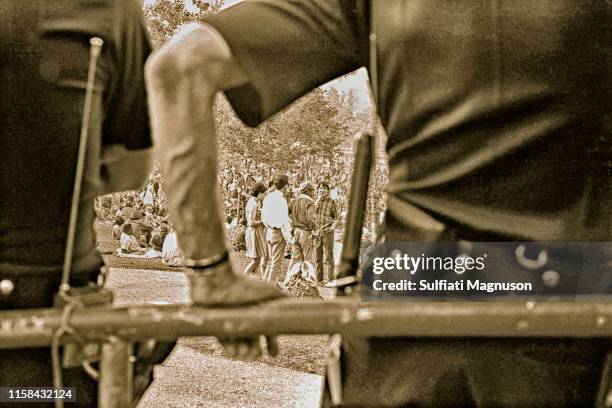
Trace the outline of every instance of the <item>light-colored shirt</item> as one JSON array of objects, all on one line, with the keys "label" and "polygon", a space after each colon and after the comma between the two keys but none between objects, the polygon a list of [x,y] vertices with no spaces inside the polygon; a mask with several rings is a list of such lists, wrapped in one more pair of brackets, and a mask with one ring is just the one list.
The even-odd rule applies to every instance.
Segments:
[{"label": "light-colored shirt", "polygon": [[170,266],[182,266],[184,260],[183,253],[178,244],[177,236],[175,231],[171,231],[164,240],[162,248],[162,264]]},{"label": "light-colored shirt", "polygon": [[263,202],[262,213],[262,220],[265,226],[269,228],[280,228],[287,242],[291,242],[291,230],[288,213],[288,207],[287,202],[281,191],[275,190],[267,194]]},{"label": "light-colored shirt", "polygon": [[153,187],[150,183],[146,188],[146,192],[144,193],[143,200],[144,205],[153,205],[154,203],[154,196]]},{"label": "light-colored shirt", "polygon": [[122,232],[120,236],[120,246],[123,253],[129,253],[138,252],[142,247],[136,237],[132,235]]}]

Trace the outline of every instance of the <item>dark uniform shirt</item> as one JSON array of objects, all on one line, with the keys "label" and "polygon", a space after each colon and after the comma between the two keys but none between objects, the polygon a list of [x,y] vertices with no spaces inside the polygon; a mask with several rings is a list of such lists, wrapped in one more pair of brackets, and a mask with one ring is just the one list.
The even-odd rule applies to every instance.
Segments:
[{"label": "dark uniform shirt", "polygon": [[18,271],[18,266],[25,266],[28,272],[61,270],[70,211],[89,59],[89,38],[96,35],[105,41],[98,63],[89,132],[87,159],[84,176],[73,265],[76,272],[99,269],[101,258],[95,249],[93,200],[99,193],[102,170],[99,162],[102,146],[120,143],[130,149],[146,148],[151,144],[149,132],[143,74],[143,64],[150,50],[139,3],[134,0],[10,0],[0,3],[0,64],[2,71],[0,100],[2,115],[0,133],[0,271],[7,273]]},{"label": "dark uniform shirt", "polygon": [[[389,212],[402,223],[412,222],[405,216],[421,209],[439,219],[504,239],[545,240],[609,240],[611,99],[612,75],[610,2],[603,0],[526,0],[504,1],[379,0],[374,2],[378,39],[376,48],[379,91],[379,114],[387,133],[390,170]],[[225,93],[245,123],[256,125],[314,87],[369,63],[369,14],[366,0],[274,1],[244,2],[205,19],[221,33],[252,83]]]},{"label": "dark uniform shirt", "polygon": [[[93,203],[105,179],[100,160],[102,146],[119,144],[134,150],[151,145],[143,77],[143,66],[150,49],[145,31],[139,2],[135,0],[5,0],[0,3],[0,67],[2,71],[0,106],[2,116],[0,130],[0,279],[10,279],[15,285],[10,296],[0,296],[0,309],[52,306],[53,292],[58,290],[66,242],[89,60],[89,41],[92,36],[102,37],[104,44],[97,66],[96,77],[73,263],[72,284],[80,285],[95,277],[103,261],[95,248]],[[0,387],[49,387],[53,385],[49,347],[0,350]],[[62,369],[64,386],[75,388],[77,397],[76,407],[95,407],[97,384],[80,368]]]},{"label": "dark uniform shirt", "polygon": [[[610,156],[612,64],[611,5],[607,0],[494,0],[484,1],[412,0],[271,0],[240,3],[204,20],[220,31],[251,83],[225,92],[243,121],[254,126],[314,87],[369,63],[369,18],[367,4],[372,3],[377,28],[378,111],[388,135],[387,149],[390,163],[389,218],[404,227],[415,223],[415,214],[424,219],[433,216],[448,225],[498,240],[610,240]],[[587,406],[593,403],[608,344],[591,340],[509,339],[451,339],[361,338],[343,337],[343,395],[345,406]]]}]

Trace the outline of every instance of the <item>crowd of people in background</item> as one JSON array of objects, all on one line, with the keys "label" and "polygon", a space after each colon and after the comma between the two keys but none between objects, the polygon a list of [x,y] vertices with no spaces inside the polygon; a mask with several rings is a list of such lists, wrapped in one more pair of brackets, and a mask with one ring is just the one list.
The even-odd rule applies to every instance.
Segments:
[{"label": "crowd of people in background", "polygon": [[[279,270],[282,258],[290,258],[289,269],[296,263],[305,261],[315,267],[317,281],[323,282],[333,279],[334,252],[342,238],[348,203],[352,158],[348,154],[333,161],[308,157],[296,162],[289,168],[279,169],[241,157],[233,157],[218,175],[223,194],[228,234],[233,249],[237,251],[246,250],[246,256],[252,259],[244,270],[245,274],[255,274],[266,280],[282,281],[286,271]],[[376,231],[384,212],[385,192],[388,177],[384,161],[376,162],[371,181],[363,232],[363,240],[370,242],[376,241]],[[270,221],[261,216],[265,213],[266,201],[270,202]],[[281,196],[286,204],[280,204]]]},{"label": "crowd of people in background", "polygon": [[144,190],[115,193],[99,197],[95,200],[95,209],[98,220],[112,224],[111,230],[112,238],[117,241],[122,253],[143,253],[150,249],[161,251],[167,235],[171,232],[171,228],[165,203],[165,197],[161,185],[161,179],[158,169],[154,169]]},{"label": "crowd of people in background", "polygon": [[[352,159],[348,153],[332,161],[307,157],[281,169],[231,153],[225,159],[218,177],[219,184],[224,200],[225,225],[228,239],[233,250],[238,252],[245,251],[245,256],[250,260],[243,273],[281,282],[285,273],[283,259],[290,258],[289,268],[300,262],[308,262],[316,271],[316,279],[321,283],[333,278],[334,250],[342,239],[348,202]],[[176,240],[166,206],[161,175],[156,164],[144,190],[110,194],[97,198],[95,207],[97,216],[100,221],[112,224],[111,233],[122,253],[141,254],[151,249],[161,252],[165,244],[176,252]],[[362,239],[369,242],[375,241],[376,226],[380,223],[385,201],[384,189],[387,182],[387,174],[385,164],[377,161],[371,181]],[[268,226],[261,216],[266,198],[278,195],[277,200],[283,199],[287,208],[287,220],[269,220]],[[273,252],[269,244],[271,224],[278,223],[278,231],[285,245],[275,247]],[[278,207],[269,212],[277,219],[279,213]],[[174,257],[171,264],[178,267],[181,263]],[[275,186],[280,176],[283,181]]]}]

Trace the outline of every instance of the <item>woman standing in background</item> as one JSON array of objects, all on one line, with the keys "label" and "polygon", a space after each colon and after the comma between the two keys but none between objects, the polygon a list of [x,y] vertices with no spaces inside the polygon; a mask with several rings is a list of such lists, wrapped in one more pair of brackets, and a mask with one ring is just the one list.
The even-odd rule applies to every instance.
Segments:
[{"label": "woman standing in background", "polygon": [[267,252],[267,245],[265,237],[266,230],[261,220],[261,204],[267,190],[266,186],[262,183],[255,183],[251,190],[251,196],[245,207],[245,214],[247,225],[245,236],[246,246],[246,257],[253,259],[244,270],[244,274],[249,275],[260,268],[262,275],[266,268],[268,255]]}]

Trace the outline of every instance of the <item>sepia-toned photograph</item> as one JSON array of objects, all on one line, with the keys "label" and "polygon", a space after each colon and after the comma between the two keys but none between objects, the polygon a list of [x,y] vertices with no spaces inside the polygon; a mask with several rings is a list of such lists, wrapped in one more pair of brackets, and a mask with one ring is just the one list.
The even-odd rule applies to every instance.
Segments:
[{"label": "sepia-toned photograph", "polygon": [[189,408],[307,408],[330,407],[537,408],[612,407],[612,1],[603,0],[0,0],[1,93],[0,184],[0,407]]}]

